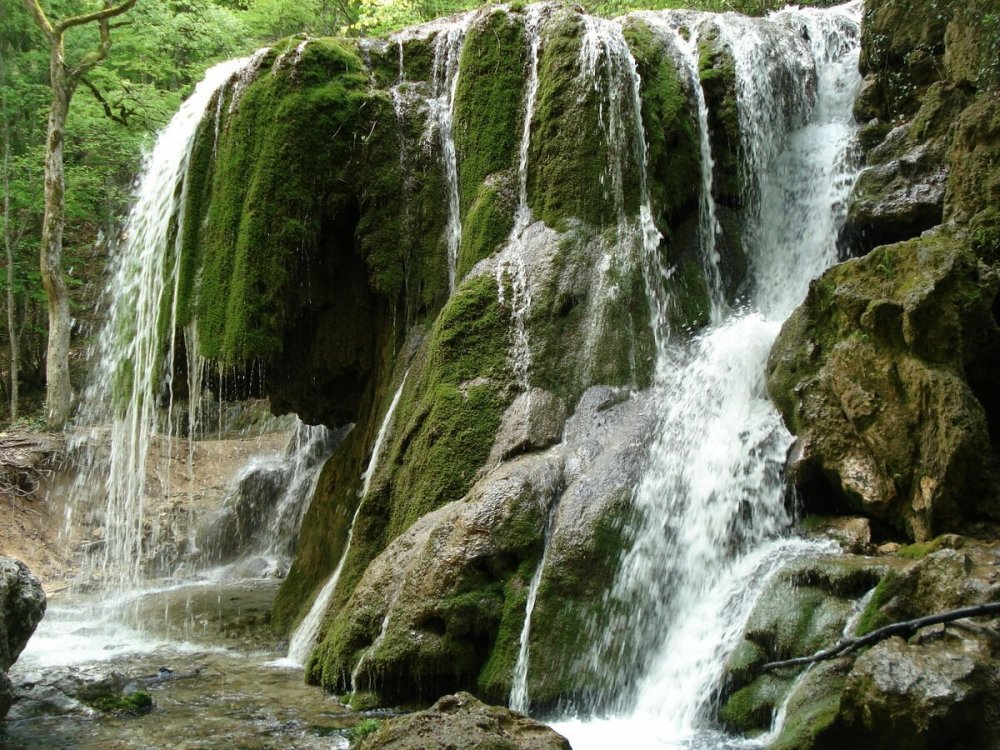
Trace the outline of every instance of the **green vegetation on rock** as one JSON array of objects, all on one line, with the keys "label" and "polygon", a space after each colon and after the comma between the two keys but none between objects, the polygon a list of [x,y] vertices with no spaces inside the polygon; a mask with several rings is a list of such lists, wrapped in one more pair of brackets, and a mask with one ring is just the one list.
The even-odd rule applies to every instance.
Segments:
[{"label": "green vegetation on rock", "polygon": [[[599,228],[613,223],[617,217],[614,196],[607,194],[609,180],[602,179],[608,168],[609,151],[598,113],[600,84],[581,75],[580,50],[583,31],[580,15],[568,10],[559,10],[544,26],[541,32],[544,39],[538,62],[539,89],[533,118],[528,167],[528,202],[535,216],[557,230],[565,230],[567,221],[574,219]],[[633,213],[638,204],[636,165],[630,161],[622,167],[626,212]]]}]

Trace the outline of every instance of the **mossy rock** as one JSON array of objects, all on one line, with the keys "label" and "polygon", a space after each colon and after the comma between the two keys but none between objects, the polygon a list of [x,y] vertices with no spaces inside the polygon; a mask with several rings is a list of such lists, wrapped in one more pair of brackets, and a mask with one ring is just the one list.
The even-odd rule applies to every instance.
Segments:
[{"label": "mossy rock", "polygon": [[741,183],[740,149],[741,133],[735,64],[732,54],[723,43],[717,30],[711,28],[699,41],[699,74],[709,112],[709,130],[713,157],[715,164],[713,175],[713,196],[718,203],[733,206],[741,206],[745,188]]},{"label": "mossy rock", "polygon": [[455,689],[480,689],[501,701],[509,687],[502,677],[514,668],[528,582],[540,556],[542,519],[528,475],[511,466],[508,481],[496,489],[474,489],[468,501],[456,501],[424,516],[390,543],[367,567],[347,601],[335,613],[324,640],[309,664],[307,677],[336,692],[352,689],[375,692],[382,703],[426,700]]},{"label": "mossy rock", "polygon": [[[534,216],[555,229],[564,230],[571,219],[599,228],[615,224],[619,208],[604,179],[609,166],[608,158],[613,152],[602,129],[599,111],[602,80],[595,81],[582,74],[581,53],[584,25],[579,13],[559,8],[544,24],[541,31],[543,38],[538,61],[539,86],[533,116],[527,180],[528,202]],[[634,214],[638,207],[638,166],[630,160],[621,167],[625,214]],[[635,128],[625,124],[625,133],[632,132]]]},{"label": "mossy rock", "polygon": [[664,234],[683,217],[696,212],[701,175],[699,138],[695,105],[674,62],[667,42],[641,19],[629,17],[624,25],[623,32],[635,61],[641,84],[642,116],[647,145],[647,180],[650,199],[657,225]]},{"label": "mossy rock", "polygon": [[459,191],[463,222],[469,222],[469,214],[481,196],[481,189],[488,176],[516,169],[522,127],[527,44],[522,17],[499,9],[480,15],[467,31],[463,46],[454,105],[454,134],[456,151],[459,161]]},{"label": "mossy rock", "polygon": [[[810,655],[841,640],[846,626],[855,612],[856,603],[886,575],[891,565],[861,556],[825,557],[790,563],[769,580],[755,605],[744,631],[743,637],[726,662],[719,718],[728,729],[744,733],[762,732],[769,730],[774,715],[791,690],[795,698],[802,689],[798,675],[802,670],[782,670],[759,675],[758,670],[764,663]],[[835,707],[843,676],[840,669],[839,679],[830,696],[822,697],[824,711],[831,707],[825,704],[829,697]],[[808,671],[804,679],[808,682],[814,676]]]},{"label": "mossy rock", "polygon": [[491,175],[479,186],[464,218],[462,236],[457,267],[457,275],[461,280],[479,261],[491,256],[505,244],[513,227],[517,200],[516,174],[510,170]]},{"label": "mossy rock", "polygon": [[[980,265],[962,236],[942,231],[906,243],[879,248],[864,258],[837,265],[811,284],[806,301],[784,325],[768,361],[768,388],[791,430],[803,439],[804,452],[797,465],[824,479],[823,499],[839,496],[842,508],[890,523],[917,542],[941,533],[961,531],[963,524],[998,515],[997,501],[990,485],[990,437],[997,425],[997,401],[985,375],[1000,354],[1000,333],[992,313],[997,287],[994,272]],[[814,498],[806,494],[807,509]]]}]

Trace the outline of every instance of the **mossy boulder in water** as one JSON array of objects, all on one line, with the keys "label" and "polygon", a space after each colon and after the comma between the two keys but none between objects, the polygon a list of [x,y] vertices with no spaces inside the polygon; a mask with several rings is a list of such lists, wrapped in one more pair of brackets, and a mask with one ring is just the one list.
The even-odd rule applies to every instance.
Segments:
[{"label": "mossy boulder in water", "polygon": [[989,380],[1000,356],[1000,334],[993,313],[997,292],[997,274],[978,261],[961,237],[942,231],[916,240],[877,249],[868,256],[832,268],[812,284],[805,302],[784,325],[768,361],[768,388],[791,430],[799,437],[793,470],[809,507],[858,512],[894,525],[911,539],[923,540],[977,521],[1000,519],[1000,509],[991,480],[991,438],[1000,418]]},{"label": "mossy boulder in water", "polygon": [[780,673],[757,675],[758,668],[766,663],[810,654],[837,642],[857,614],[856,603],[866,592],[872,589],[891,567],[891,563],[869,561],[864,558],[850,556],[836,557],[831,556],[790,563],[768,581],[744,629],[743,638],[727,661],[719,718],[729,730],[744,733],[758,733],[769,729],[775,715],[794,684],[794,674]]},{"label": "mossy boulder in water", "polygon": [[[930,748],[948,747],[975,748],[992,746],[1000,728],[1000,704],[994,687],[999,676],[997,658],[1000,648],[995,622],[968,619],[922,628],[908,639],[893,637],[873,645],[870,649],[805,668],[781,670],[756,680],[733,698],[759,694],[777,680],[786,685],[785,720],[772,746],[781,750],[828,750],[850,746],[870,750],[887,747]],[[869,562],[871,573],[882,567],[880,583],[863,602],[865,608],[854,622],[854,631],[858,636],[882,625],[996,600],[999,593],[994,570],[1000,553],[996,546],[969,544],[959,550],[941,549],[916,563],[892,558]],[[751,725],[765,729],[772,706],[766,706]],[[730,699],[723,713],[751,704]],[[740,716],[753,717],[753,712],[745,711]]]}]

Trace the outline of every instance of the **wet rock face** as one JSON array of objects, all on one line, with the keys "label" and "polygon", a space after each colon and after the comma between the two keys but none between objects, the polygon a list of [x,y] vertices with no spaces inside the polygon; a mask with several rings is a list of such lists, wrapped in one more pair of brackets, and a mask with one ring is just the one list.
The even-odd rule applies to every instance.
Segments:
[{"label": "wet rock face", "polygon": [[357,746],[359,750],[374,750],[379,747],[388,750],[449,750],[453,748],[489,748],[493,750],[569,750],[570,746],[567,740],[550,728],[523,715],[504,708],[483,704],[467,692],[442,697],[430,709],[386,721],[377,731],[367,737]]},{"label": "wet rock face", "polygon": [[832,502],[840,512],[853,511],[891,524],[914,540],[924,540],[978,520],[1000,518],[991,478],[992,457],[991,432],[995,432],[998,416],[984,374],[1000,363],[1000,330],[992,313],[998,285],[995,272],[978,261],[961,238],[945,232],[882,248],[865,257],[834,267],[813,283],[805,302],[784,325],[768,360],[768,389],[798,440],[792,472],[804,492],[807,509],[823,512],[819,504]]},{"label": "wet rock face", "polygon": [[550,522],[549,552],[534,615],[531,639],[531,696],[540,704],[555,700],[587,680],[571,670],[580,634],[599,603],[599,593],[612,577],[621,545],[615,521],[641,469],[645,436],[654,417],[648,400],[625,389],[596,386],[586,392],[567,421],[560,400],[539,390],[531,391],[532,408],[514,403],[506,413],[492,455],[510,453],[502,449],[530,423],[545,424],[534,440],[518,441],[520,452],[486,472],[465,497],[425,515],[394,540],[367,567],[346,603],[337,611],[322,644],[309,665],[307,676],[335,692],[358,690],[377,692],[379,704],[432,698],[455,689],[474,689],[491,701],[505,702],[518,656],[528,590],[542,554],[546,522]]},{"label": "wet rock face", "polygon": [[[966,223],[996,205],[1000,192],[1000,177],[995,167],[1000,131],[995,98],[997,31],[989,26],[995,8],[986,0],[951,2],[936,0],[877,0],[867,3],[862,31],[861,69],[866,78],[855,104],[855,114],[862,124],[861,153],[866,165],[853,192],[844,238],[853,253],[866,252],[876,246],[912,238],[946,219]],[[989,244],[994,250],[999,237],[995,215],[979,218],[989,229]]]},{"label": "wet rock face", "polygon": [[996,571],[1000,558],[1000,547],[947,536],[928,544],[903,548],[911,558],[940,545],[960,545],[962,549],[938,549],[915,562],[901,557],[868,558],[860,557],[806,560],[783,571],[770,582],[745,629],[744,639],[727,664],[727,691],[719,717],[729,728],[749,733],[769,730],[779,706],[785,705],[785,719],[771,750],[823,750],[850,747],[865,750],[894,747],[919,749],[994,747],[1000,728],[1000,701],[995,688],[1000,675],[997,659],[1000,633],[996,619],[967,619],[922,628],[907,640],[897,636],[877,643],[867,650],[804,668],[777,670],[758,677],[754,668],[767,661],[788,655],[805,656],[835,644],[843,635],[860,636],[884,625],[996,600],[1000,593]]},{"label": "wet rock face", "polygon": [[11,684],[5,673],[17,659],[45,612],[46,599],[39,580],[19,561],[0,556],[0,717],[5,716],[13,698]]},{"label": "wet rock face", "polygon": [[1000,733],[1000,700],[995,689],[1000,676],[996,657],[1000,650],[1000,635],[995,628],[971,623],[938,629],[928,628],[907,642],[900,638],[893,638],[878,644],[857,659],[846,681],[840,708],[841,732],[864,737],[862,747],[903,747],[921,750],[945,747],[989,747]]}]

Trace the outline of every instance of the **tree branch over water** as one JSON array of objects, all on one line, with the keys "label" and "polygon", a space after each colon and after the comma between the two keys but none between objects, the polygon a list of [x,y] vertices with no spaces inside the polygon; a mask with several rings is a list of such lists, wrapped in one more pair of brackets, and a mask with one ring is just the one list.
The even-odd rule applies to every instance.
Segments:
[{"label": "tree branch over water", "polygon": [[921,628],[971,617],[1000,614],[1000,601],[951,610],[931,615],[895,623],[882,627],[862,636],[843,640],[831,647],[817,652],[813,655],[766,663],[756,670],[757,675],[785,667],[805,665],[835,658],[876,643],[895,635],[911,635]]}]

